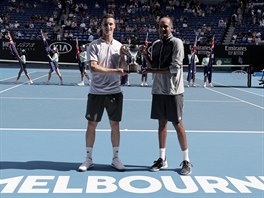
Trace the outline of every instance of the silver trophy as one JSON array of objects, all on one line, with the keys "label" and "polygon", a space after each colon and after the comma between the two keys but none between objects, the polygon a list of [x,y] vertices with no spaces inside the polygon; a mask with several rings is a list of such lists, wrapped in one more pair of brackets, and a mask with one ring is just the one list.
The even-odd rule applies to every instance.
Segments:
[{"label": "silver trophy", "polygon": [[129,58],[130,63],[129,61],[127,71],[129,73],[138,73],[140,70],[140,66],[136,61],[139,48],[139,46],[137,45],[129,45],[128,48],[128,52],[126,54]]}]

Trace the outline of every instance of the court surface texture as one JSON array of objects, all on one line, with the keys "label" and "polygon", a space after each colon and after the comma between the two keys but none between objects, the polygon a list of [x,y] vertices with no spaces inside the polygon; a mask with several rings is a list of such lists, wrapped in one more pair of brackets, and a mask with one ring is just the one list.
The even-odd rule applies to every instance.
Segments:
[{"label": "court surface texture", "polygon": [[[18,72],[18,68],[1,68],[0,73],[0,198],[7,198],[105,198],[128,198],[132,197],[161,198],[173,198],[177,197],[190,198],[264,198],[264,89],[258,85],[258,77],[253,77],[251,88],[246,87],[246,80],[233,78],[230,73],[213,73],[214,88],[203,88],[202,72],[197,74],[197,87],[186,87],[185,81],[185,99],[183,120],[187,134],[190,158],[193,165],[192,175],[184,176],[179,175],[179,170],[182,157],[176,133],[170,122],[168,126],[167,147],[166,151],[169,167],[158,172],[150,172],[149,168],[159,156],[157,127],[157,120],[150,120],[151,96],[151,86],[146,87],[140,87],[140,74],[130,74],[131,86],[122,86],[124,97],[123,115],[121,125],[121,140],[119,156],[126,167],[126,171],[120,173],[111,167],[112,153],[109,122],[105,111],[102,121],[98,124],[93,155],[94,167],[86,172],[78,172],[77,168],[85,159],[85,134],[87,122],[84,116],[86,108],[87,96],[89,86],[77,87],[80,77],[78,70],[61,70],[64,80],[64,85],[58,86],[59,79],[54,73],[50,84],[46,84],[48,69],[28,69],[34,84],[28,85],[24,74],[18,83],[14,83]],[[151,85],[151,74],[147,82]]]}]

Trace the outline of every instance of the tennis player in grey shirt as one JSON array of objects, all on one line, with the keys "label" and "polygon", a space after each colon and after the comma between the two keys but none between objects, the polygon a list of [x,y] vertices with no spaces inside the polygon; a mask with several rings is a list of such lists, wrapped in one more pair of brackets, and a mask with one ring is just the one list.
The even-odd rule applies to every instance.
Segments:
[{"label": "tennis player in grey shirt", "polygon": [[168,164],[166,156],[167,121],[172,123],[176,131],[182,152],[183,158],[181,165],[180,174],[185,175],[190,174],[192,170],[190,161],[186,133],[184,128],[182,115],[183,111],[183,101],[184,103],[183,95],[184,91],[183,72],[184,47],[182,42],[179,38],[175,38],[172,34],[173,26],[172,20],[168,17],[162,17],[159,22],[159,31],[160,39],[154,42],[148,50],[145,46],[140,47],[140,52],[146,59],[148,67],[141,72],[153,73],[152,101],[151,114],[151,119],[157,119],[159,124],[158,132],[160,155],[158,159],[153,164],[150,169],[152,171],[158,171],[163,168],[167,168]]}]

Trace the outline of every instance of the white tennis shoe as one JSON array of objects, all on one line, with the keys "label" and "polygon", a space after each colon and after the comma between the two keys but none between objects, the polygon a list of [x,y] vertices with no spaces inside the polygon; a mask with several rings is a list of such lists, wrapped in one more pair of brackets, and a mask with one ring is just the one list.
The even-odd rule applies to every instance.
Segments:
[{"label": "white tennis shoe", "polygon": [[114,157],[116,158],[113,158],[111,166],[112,166],[119,171],[124,171],[125,169],[125,167],[122,163],[118,157]]},{"label": "white tennis shoe", "polygon": [[82,80],[79,84],[78,82],[78,86],[84,86],[84,82]]},{"label": "white tennis shoe", "polygon": [[78,171],[84,172],[93,167],[94,165],[92,161],[92,158],[87,158],[85,162],[84,162],[79,166]]}]

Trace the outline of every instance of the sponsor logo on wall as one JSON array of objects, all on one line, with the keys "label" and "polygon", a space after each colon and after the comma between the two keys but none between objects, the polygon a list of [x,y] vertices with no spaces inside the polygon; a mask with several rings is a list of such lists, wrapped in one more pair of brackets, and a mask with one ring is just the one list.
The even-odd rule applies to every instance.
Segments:
[{"label": "sponsor logo on wall", "polygon": [[58,49],[60,54],[65,54],[71,52],[72,48],[72,47],[69,43],[63,42],[55,42],[50,45],[51,49],[53,49],[55,47]]},{"label": "sponsor logo on wall", "polygon": [[244,53],[248,50],[246,46],[225,46],[225,50],[228,54],[229,55],[236,56],[240,55],[244,55]]},{"label": "sponsor logo on wall", "polygon": [[[36,43],[34,42],[15,42],[16,47],[19,52],[21,50],[24,49],[27,51],[35,51]],[[3,41],[2,44],[2,50],[5,51],[7,50],[10,51],[9,46],[9,42],[7,41]]]}]

